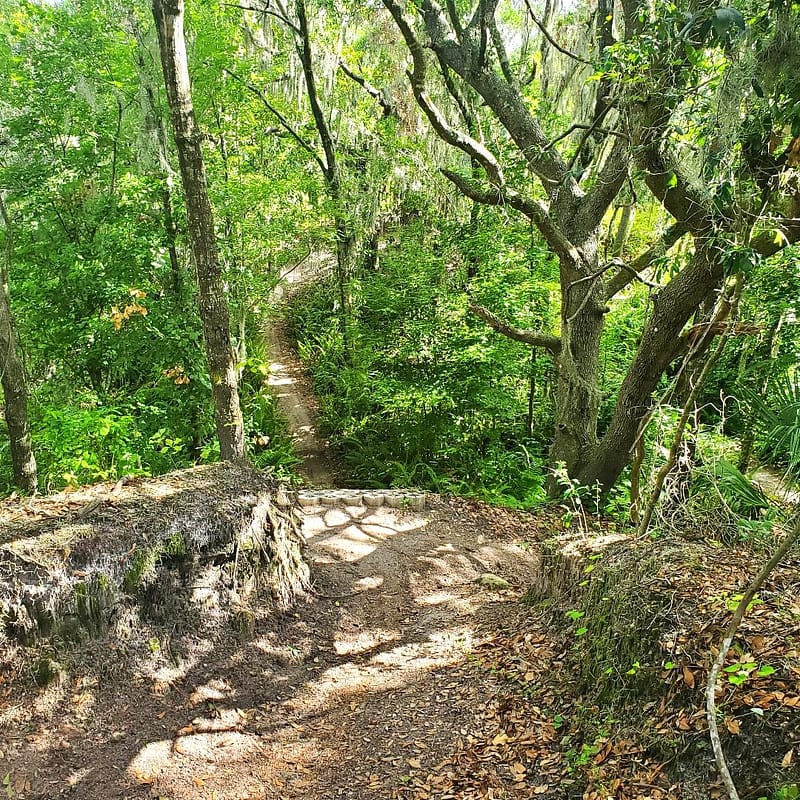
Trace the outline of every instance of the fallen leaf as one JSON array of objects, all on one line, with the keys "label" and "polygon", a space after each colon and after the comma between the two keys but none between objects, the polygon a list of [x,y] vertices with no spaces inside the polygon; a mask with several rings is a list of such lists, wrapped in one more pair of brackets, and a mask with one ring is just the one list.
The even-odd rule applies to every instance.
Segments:
[{"label": "fallen leaf", "polygon": [[408,759],[407,762],[410,767],[414,769],[420,769],[421,767],[421,763],[419,759]]},{"label": "fallen leaf", "polygon": [[793,761],[794,753],[794,748],[791,748],[784,756],[781,762],[781,767],[785,769],[790,767]]},{"label": "fallen leaf", "polygon": [[689,666],[684,665],[682,670],[684,683],[690,688],[695,688],[695,678],[692,672],[688,667]]},{"label": "fallen leaf", "polygon": [[726,727],[729,732],[734,735],[738,735],[740,732],[740,721],[737,719],[733,719],[725,717],[725,723]]}]

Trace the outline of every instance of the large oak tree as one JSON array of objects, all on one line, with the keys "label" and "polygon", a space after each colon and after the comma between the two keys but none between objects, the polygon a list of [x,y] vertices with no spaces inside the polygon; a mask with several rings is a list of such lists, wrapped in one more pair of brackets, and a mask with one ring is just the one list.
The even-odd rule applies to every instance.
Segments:
[{"label": "large oak tree", "polygon": [[[771,219],[765,226],[749,192],[721,194],[718,181],[697,170],[695,152],[677,141],[688,98],[718,90],[739,40],[746,40],[742,15],[705,4],[698,8],[655,10],[636,0],[625,0],[616,16],[612,4],[596,7],[594,51],[579,55],[559,47],[569,58],[596,65],[595,100],[587,119],[576,119],[568,132],[551,139],[531,91],[517,80],[496,20],[499,0],[481,0],[466,16],[450,1],[443,7],[433,0],[414,3],[415,21],[397,0],[384,0],[411,54],[410,84],[415,97],[438,136],[464,153],[479,170],[442,172],[466,196],[480,203],[510,207],[530,219],[559,260],[561,298],[560,331],[520,330],[479,305],[472,310],[500,332],[549,352],[556,364],[558,385],[551,464],[564,463],[571,479],[606,490],[620,477],[648,417],[654,392],[666,369],[681,355],[703,352],[727,311],[726,277],[798,238],[798,220],[791,218]],[[689,256],[653,294],[653,303],[620,391],[612,418],[603,431],[598,431],[600,341],[609,304],[686,234],[692,238]],[[672,222],[636,259],[604,261],[601,255],[602,222],[622,186],[637,177],[672,216]],[[487,109],[491,136],[456,126],[432,99],[430,66],[435,65],[437,84],[447,88],[458,106],[470,95]],[[756,148],[777,175],[781,166],[768,149],[768,134]],[[741,151],[741,127],[724,145],[732,162]],[[552,45],[559,45],[527,4],[531,16]],[[506,174],[521,175],[520,163],[535,181],[510,180]],[[782,25],[782,37],[792,26],[764,15],[767,26]],[[697,64],[708,51],[711,67],[705,74]],[[714,325],[691,327],[704,314]],[[734,118],[753,109],[731,108]]]}]

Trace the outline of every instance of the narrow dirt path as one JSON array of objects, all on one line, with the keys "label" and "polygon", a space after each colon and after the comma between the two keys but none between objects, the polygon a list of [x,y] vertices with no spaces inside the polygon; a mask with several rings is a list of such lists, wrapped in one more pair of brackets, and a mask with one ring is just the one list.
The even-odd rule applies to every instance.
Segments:
[{"label": "narrow dirt path", "polygon": [[268,385],[275,394],[281,412],[285,418],[294,443],[295,451],[302,460],[298,470],[308,486],[316,487],[334,487],[338,484],[333,465],[329,456],[326,443],[317,431],[317,419],[318,407],[312,391],[309,377],[296,354],[285,321],[276,318],[271,321],[266,337],[270,362],[270,374],[267,380]]},{"label": "narrow dirt path", "polygon": [[796,505],[800,503],[800,490],[787,484],[780,472],[773,468],[766,466],[759,466],[752,474],[752,481],[768,496],[776,499],[780,502]]},{"label": "narrow dirt path", "polygon": [[[333,487],[338,485],[336,473],[325,442],[317,430],[318,404],[312,390],[311,381],[297,355],[285,321],[278,315],[269,320],[264,335],[270,362],[270,374],[266,382],[276,396],[279,408],[286,420],[297,454],[303,460],[298,470],[308,486],[315,487]],[[287,303],[298,289],[317,276],[319,270],[310,268],[305,270],[297,269],[292,272],[274,294],[275,298]]]}]

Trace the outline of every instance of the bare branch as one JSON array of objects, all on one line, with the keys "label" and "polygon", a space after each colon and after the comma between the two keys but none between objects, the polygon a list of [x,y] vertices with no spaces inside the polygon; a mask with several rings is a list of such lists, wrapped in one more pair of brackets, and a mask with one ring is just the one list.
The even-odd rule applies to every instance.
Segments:
[{"label": "bare branch", "polygon": [[223,3],[223,7],[235,8],[246,11],[250,11],[272,17],[278,20],[292,30],[296,34],[300,34],[299,28],[292,23],[285,15],[274,12],[265,6],[259,7],[229,3]]},{"label": "bare branch", "polygon": [[[599,225],[612,202],[619,192],[629,173],[629,147],[626,139],[617,138],[601,170],[591,191],[585,198],[581,212],[586,229],[591,229]],[[590,134],[588,130],[573,161],[576,159]]]},{"label": "bare branch", "polygon": [[331,131],[320,103],[316,85],[316,79],[314,71],[310,37],[305,6],[305,0],[295,0],[295,8],[298,20],[298,33],[296,37],[296,49],[302,65],[307,91],[307,95],[313,116],[325,155],[323,173],[333,196],[339,193],[339,179],[336,158],[336,152]]},{"label": "bare branch", "polygon": [[497,55],[501,70],[508,83],[513,85],[516,83],[505,46],[499,31],[495,17],[493,15],[488,22],[489,30],[494,48]]},{"label": "bare branch", "polygon": [[471,312],[488,324],[493,329],[509,338],[547,350],[550,354],[557,357],[561,348],[561,341],[559,337],[535,331],[518,328],[506,322],[481,305],[471,303],[469,307]]},{"label": "bare branch", "polygon": [[706,713],[710,737],[717,767],[730,800],[740,799],[725,759],[717,725],[715,696],[717,681],[737,631],[751,602],[770,574],[800,537],[800,517],[797,517],[791,532],[787,534],[784,540],[756,577],[752,581],[741,598],[726,630],[718,653],[709,672],[706,690]]},{"label": "bare branch", "polygon": [[[580,193],[573,177],[567,172],[565,163],[558,152],[544,150],[548,142],[539,119],[531,111],[518,91],[490,66],[479,67],[479,42],[476,34],[467,32],[459,42],[454,37],[450,23],[436,0],[421,0],[418,4],[430,42],[429,47],[483,99],[494,112],[522,153],[531,169],[541,180],[549,194],[563,194],[565,190],[577,197]],[[383,0],[385,6],[391,10],[398,0]]]},{"label": "bare branch", "polygon": [[250,83],[240,76],[228,69],[223,67],[223,71],[240,83],[252,93],[261,100],[264,105],[277,119],[283,129],[304,149],[311,154],[319,166],[321,170],[325,173],[327,167],[313,146],[300,136],[284,116],[270,103],[262,92],[254,85]]},{"label": "bare branch", "polygon": [[340,60],[339,67],[345,75],[359,85],[372,97],[378,102],[383,109],[384,116],[389,117],[395,115],[396,111],[394,106],[388,98],[387,93],[373,86],[364,78],[351,70],[344,61]]},{"label": "bare branch", "polygon": [[457,36],[460,42],[463,38],[464,34],[464,30],[459,17],[457,9],[456,9],[454,0],[446,0],[446,5],[450,21]]},{"label": "bare branch", "polygon": [[536,16],[532,8],[529,0],[525,0],[528,11],[531,18],[551,45],[557,49],[558,51],[576,61],[590,66],[594,66],[592,62],[568,50],[562,46],[555,40],[541,21]]},{"label": "bare branch", "polygon": [[425,89],[426,63],[423,48],[405,17],[400,7],[395,0],[383,0],[384,4],[390,12],[402,34],[411,53],[413,66],[408,75],[415,98],[439,136],[448,143],[460,149],[483,166],[491,182],[501,186],[505,183],[501,168],[493,154],[481,143],[470,136],[451,127],[441,112],[429,97]]},{"label": "bare branch", "polygon": [[577,130],[585,130],[590,132],[598,132],[607,135],[612,135],[623,139],[627,141],[629,138],[627,134],[621,131],[598,126],[594,122],[590,124],[580,123],[573,123],[566,131],[555,138],[547,145],[546,149],[550,149],[554,148],[556,144],[564,139]]},{"label": "bare branch", "polygon": [[640,274],[649,267],[655,259],[666,254],[672,246],[688,232],[688,227],[682,223],[676,222],[667,229],[662,236],[643,253],[628,265],[619,262],[620,269],[608,280],[606,290],[606,298],[611,299],[635,280],[639,279],[645,282]]},{"label": "bare branch", "polygon": [[487,187],[456,172],[444,168],[441,173],[470,199],[487,205],[511,207],[528,217],[537,227],[559,257],[573,265],[580,262],[580,256],[576,248],[564,235],[551,218],[547,207],[543,202],[523,196],[522,194],[508,186],[496,187]]}]

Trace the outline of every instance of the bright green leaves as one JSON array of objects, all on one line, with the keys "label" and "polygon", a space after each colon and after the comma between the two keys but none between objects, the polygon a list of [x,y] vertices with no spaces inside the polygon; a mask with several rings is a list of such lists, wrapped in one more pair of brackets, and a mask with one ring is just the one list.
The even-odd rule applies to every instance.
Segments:
[{"label": "bright green leaves", "polygon": [[759,678],[771,676],[776,672],[775,668],[769,665],[763,665],[759,668],[757,663],[752,661],[738,662],[723,668],[729,683],[735,686],[740,686],[752,678]]},{"label": "bright green leaves", "polygon": [[738,274],[748,276],[754,272],[761,261],[761,257],[752,248],[744,247],[731,248],[726,250],[723,256],[723,264],[726,277]]}]

